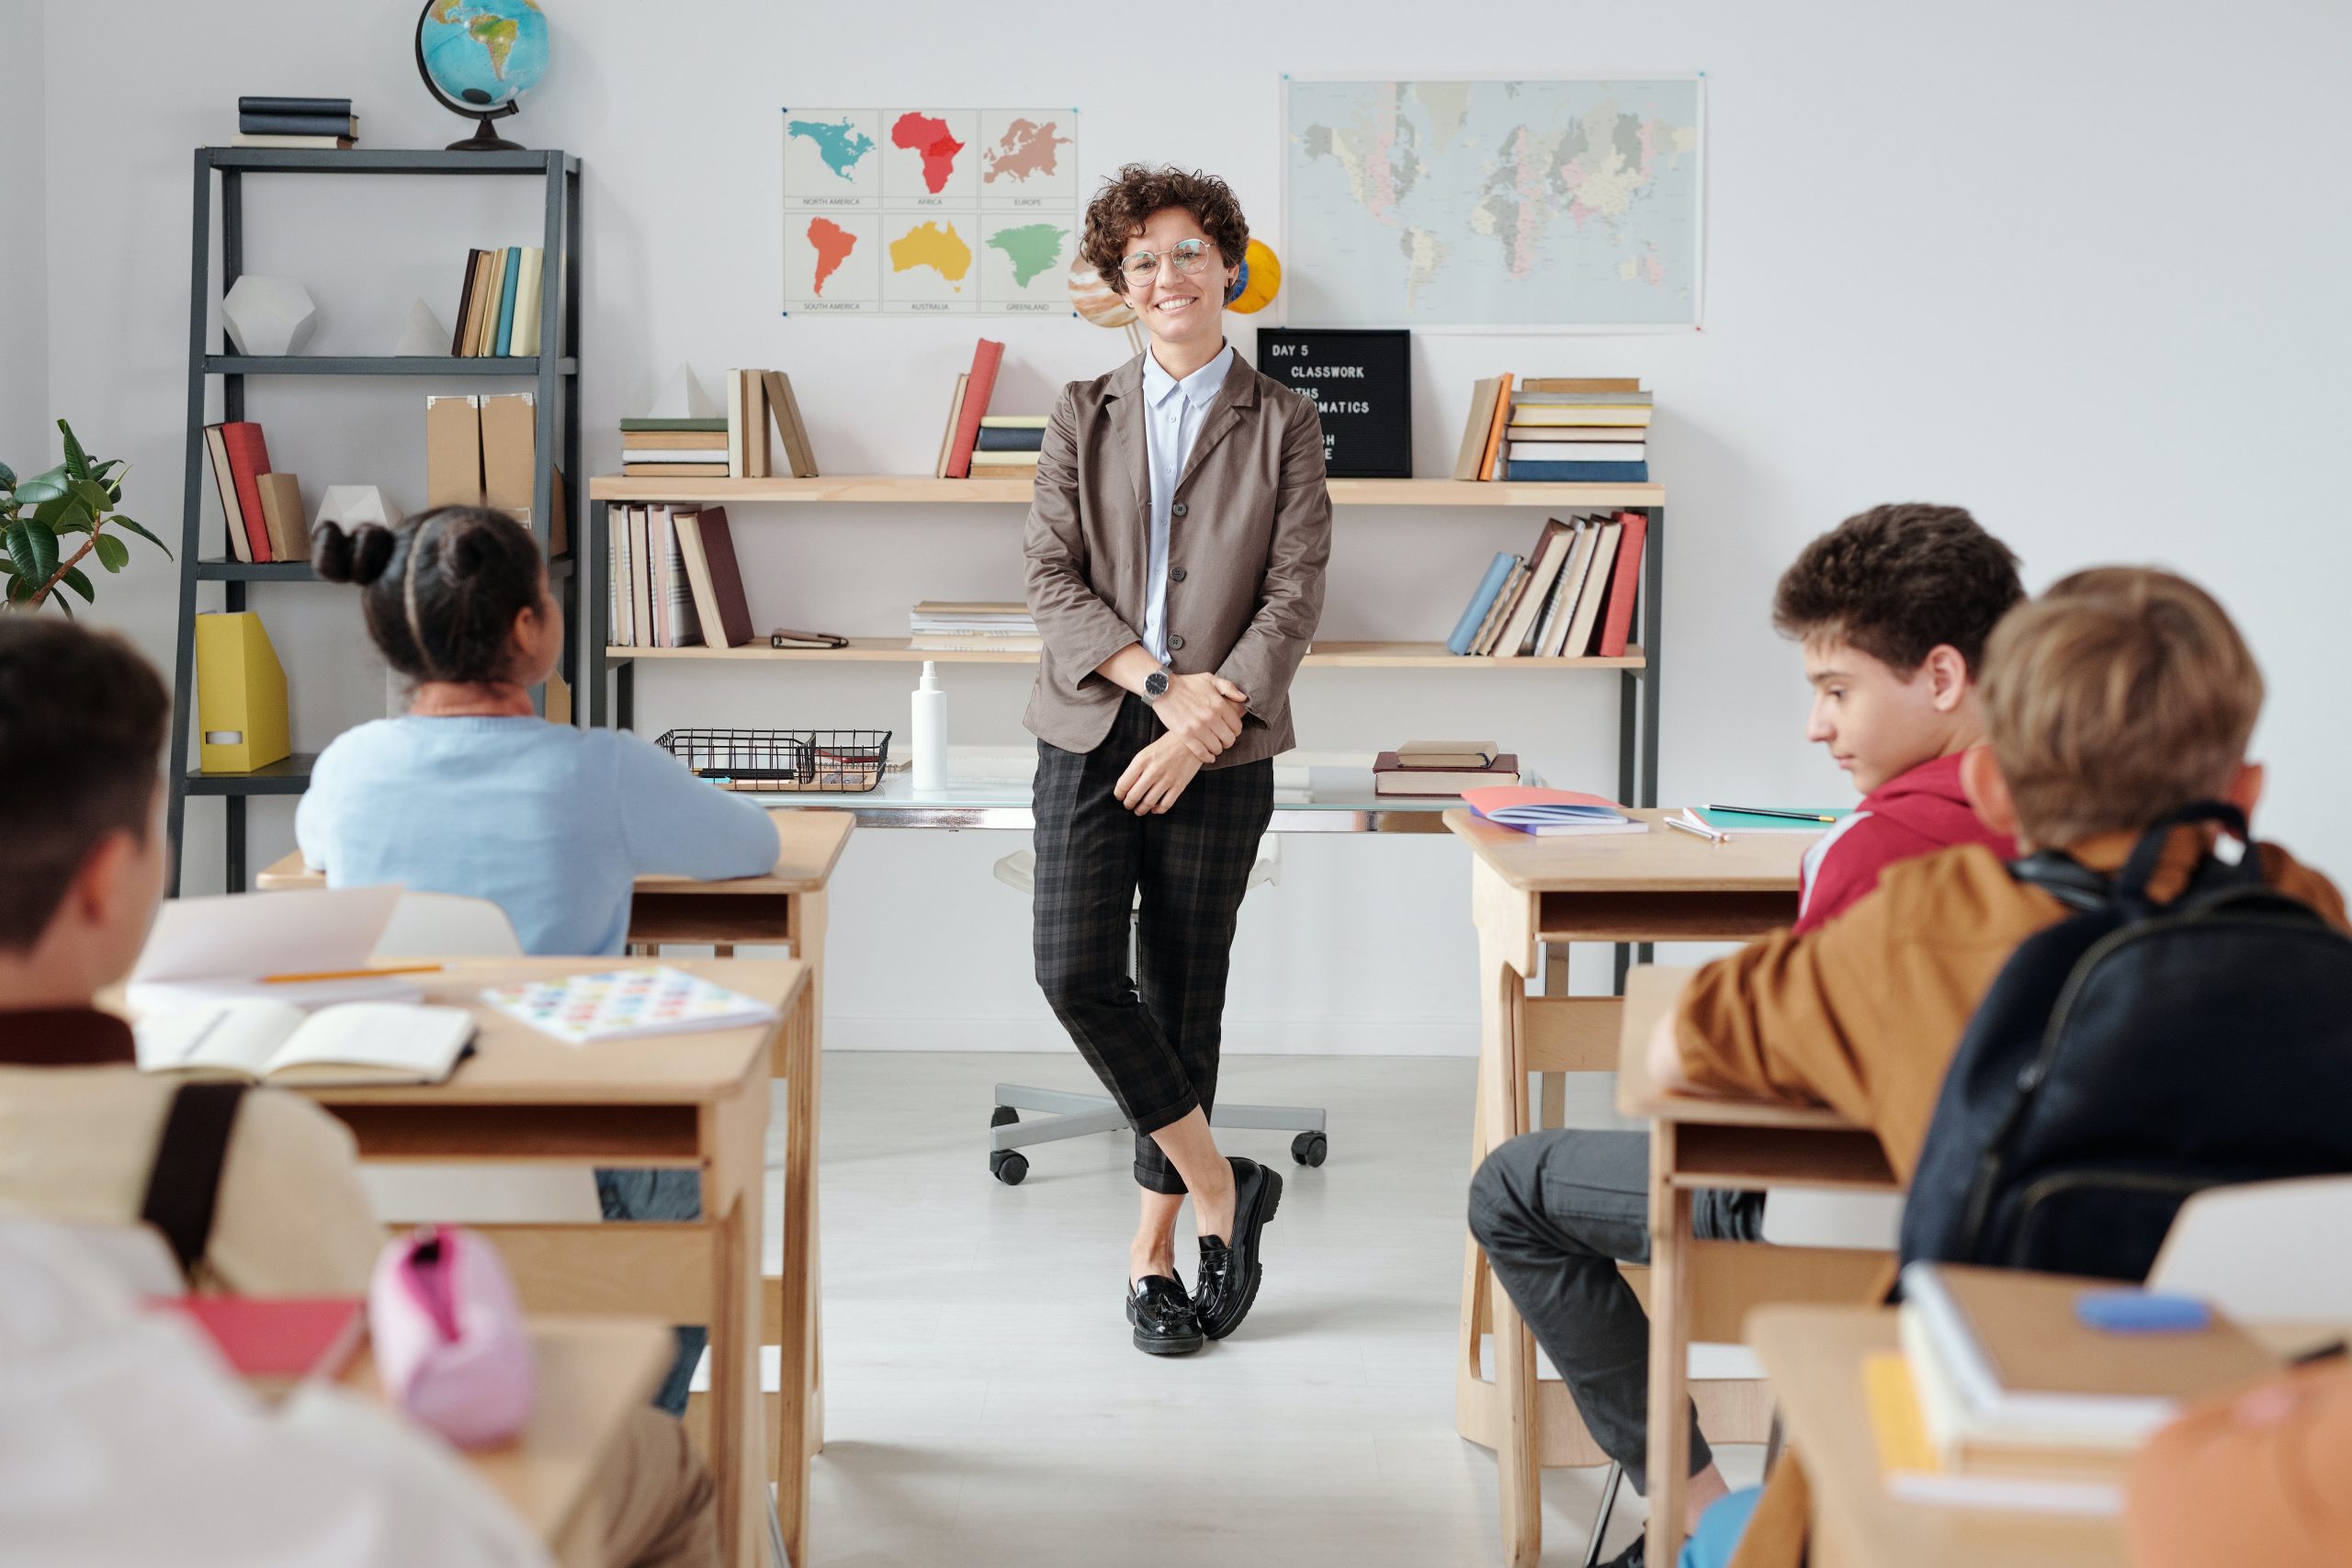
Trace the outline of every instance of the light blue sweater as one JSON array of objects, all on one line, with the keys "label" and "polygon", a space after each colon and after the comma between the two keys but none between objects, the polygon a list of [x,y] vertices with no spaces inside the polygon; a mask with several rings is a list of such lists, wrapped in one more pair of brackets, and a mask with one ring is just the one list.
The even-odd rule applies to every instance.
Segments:
[{"label": "light blue sweater", "polygon": [[411,889],[483,897],[503,908],[528,953],[605,956],[623,952],[635,875],[651,872],[718,879],[764,873],[778,857],[777,835],[763,808],[694,777],[669,754],[629,732],[578,729],[527,716],[406,717],[367,723],[338,737],[320,757],[297,814],[297,836],[305,858],[335,886],[398,883]]}]

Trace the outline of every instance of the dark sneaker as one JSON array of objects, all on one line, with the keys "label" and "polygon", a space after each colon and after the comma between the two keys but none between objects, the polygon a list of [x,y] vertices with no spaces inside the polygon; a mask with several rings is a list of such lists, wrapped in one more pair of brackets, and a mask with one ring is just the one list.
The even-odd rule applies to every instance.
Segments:
[{"label": "dark sneaker", "polygon": [[1132,1287],[1125,1304],[1126,1316],[1133,1327],[1133,1343],[1147,1354],[1168,1356],[1193,1353],[1203,1347],[1204,1339],[1192,1301],[1180,1281],[1168,1276],[1151,1275]]}]

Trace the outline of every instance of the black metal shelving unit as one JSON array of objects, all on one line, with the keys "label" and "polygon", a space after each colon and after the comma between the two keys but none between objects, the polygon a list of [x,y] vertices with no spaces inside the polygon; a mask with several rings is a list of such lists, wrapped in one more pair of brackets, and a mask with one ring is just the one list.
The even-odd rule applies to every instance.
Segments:
[{"label": "black metal shelving unit", "polygon": [[[209,378],[221,377],[223,420],[245,418],[245,378],[252,376],[488,378],[535,382],[537,468],[531,517],[543,552],[549,553],[559,474],[567,517],[581,519],[579,369],[581,196],[579,161],[555,150],[471,153],[437,151],[198,148],[195,152],[186,464],[169,800],[173,892],[179,886],[185,801],[190,796],[223,796],[226,813],[226,886],[241,892],[246,884],[245,801],[254,795],[299,795],[306,788],[316,752],[301,752],[248,773],[212,773],[194,766],[193,646],[198,583],[220,582],[226,611],[243,611],[250,583],[316,581],[308,562],[250,563],[201,557],[201,499],[210,463],[203,436]],[[242,179],[248,175],[491,175],[536,178],[545,181],[543,249],[555,287],[542,288],[540,342],[564,350],[560,354],[508,357],[240,355],[207,349],[206,328],[216,286],[222,296],[243,273],[243,220]],[[575,691],[582,685],[583,641],[569,629],[563,666]],[[221,265],[217,281],[210,273],[215,179],[219,186]],[[576,588],[577,522],[573,554],[553,562],[557,579]],[[580,626],[576,604],[567,615],[568,628]]]}]

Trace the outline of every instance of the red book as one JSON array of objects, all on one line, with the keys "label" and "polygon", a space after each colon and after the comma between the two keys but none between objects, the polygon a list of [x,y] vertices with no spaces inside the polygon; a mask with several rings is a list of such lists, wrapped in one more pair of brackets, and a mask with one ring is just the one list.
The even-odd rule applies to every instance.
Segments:
[{"label": "red book", "polygon": [[969,477],[970,460],[976,444],[980,420],[986,412],[1004,349],[1004,344],[983,338],[978,341],[959,413],[947,468],[948,478],[962,479]]},{"label": "red book", "polygon": [[1596,654],[1606,659],[1623,657],[1626,651],[1645,546],[1648,519],[1645,513],[1627,511],[1616,514],[1623,527]]},{"label": "red book", "polygon": [[273,471],[260,424],[243,420],[220,426],[254,562],[268,562],[277,558],[271,552],[257,482],[258,475]]},{"label": "red book", "polygon": [[272,1298],[194,1295],[150,1299],[150,1308],[180,1313],[202,1330],[240,1376],[251,1380],[293,1381],[338,1375],[365,1336],[364,1303],[357,1297]]}]

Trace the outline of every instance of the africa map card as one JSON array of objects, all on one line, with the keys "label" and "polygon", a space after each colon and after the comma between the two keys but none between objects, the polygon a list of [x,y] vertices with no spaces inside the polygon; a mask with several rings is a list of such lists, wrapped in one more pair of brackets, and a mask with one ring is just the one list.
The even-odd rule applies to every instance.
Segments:
[{"label": "africa map card", "polygon": [[572,976],[560,981],[518,983],[483,990],[481,1000],[544,1033],[574,1044],[740,1027],[775,1019],[775,1008],[671,966],[650,965]]},{"label": "africa map card", "polygon": [[843,315],[1055,315],[1071,312],[1066,282],[1080,231],[1076,110],[1060,109],[786,107],[783,114],[784,293],[786,313]]}]

